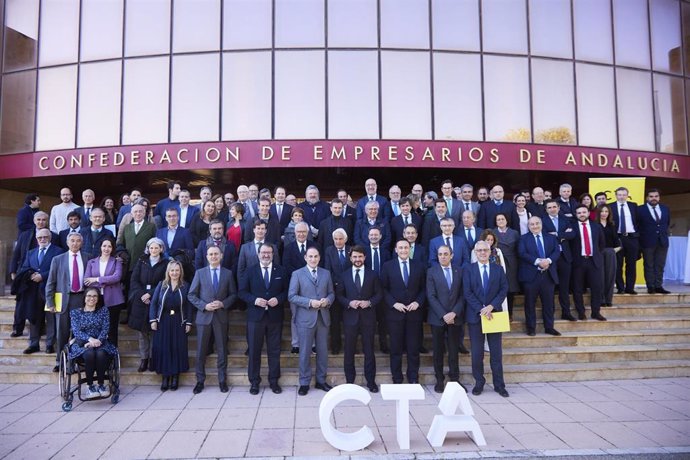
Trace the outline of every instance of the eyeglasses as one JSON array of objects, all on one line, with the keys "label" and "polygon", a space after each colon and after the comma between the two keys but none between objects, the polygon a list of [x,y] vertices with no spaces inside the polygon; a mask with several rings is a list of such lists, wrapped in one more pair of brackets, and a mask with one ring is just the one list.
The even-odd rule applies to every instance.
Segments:
[{"label": "eyeglasses", "polygon": [[491,250],[487,249],[475,249],[475,252],[488,252]]}]

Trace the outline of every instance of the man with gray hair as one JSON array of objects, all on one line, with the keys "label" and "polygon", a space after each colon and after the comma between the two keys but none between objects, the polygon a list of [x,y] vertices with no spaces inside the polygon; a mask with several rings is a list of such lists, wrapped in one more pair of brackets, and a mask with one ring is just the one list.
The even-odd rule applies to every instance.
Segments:
[{"label": "man with gray hair", "polygon": [[304,220],[309,226],[315,238],[318,234],[318,230],[321,222],[329,216],[330,210],[328,204],[320,199],[320,193],[318,188],[312,184],[307,187],[305,191],[305,201],[298,205],[304,212]]},{"label": "man with gray hair", "polygon": [[244,215],[246,220],[251,221],[258,213],[258,205],[250,199],[249,188],[245,185],[239,185],[237,189],[237,201],[242,204],[245,210],[245,214]]},{"label": "man with gray hair", "polygon": [[473,186],[470,184],[463,184],[460,188],[460,192],[461,206],[463,211],[469,210],[474,212],[475,217],[479,211],[480,206],[478,202],[472,201],[473,195]]},{"label": "man with gray hair", "polygon": [[370,244],[368,237],[369,229],[374,226],[378,227],[381,231],[381,246],[387,249],[390,249],[392,236],[389,223],[380,214],[380,204],[374,200],[366,203],[364,207],[365,211],[365,217],[356,222],[354,230],[354,243],[358,245],[367,246]]},{"label": "man with gray hair", "polygon": [[565,216],[571,219],[575,219],[575,211],[578,205],[577,201],[572,195],[572,187],[569,183],[565,183],[560,185],[559,190],[559,197],[557,200],[560,206],[560,214]]}]

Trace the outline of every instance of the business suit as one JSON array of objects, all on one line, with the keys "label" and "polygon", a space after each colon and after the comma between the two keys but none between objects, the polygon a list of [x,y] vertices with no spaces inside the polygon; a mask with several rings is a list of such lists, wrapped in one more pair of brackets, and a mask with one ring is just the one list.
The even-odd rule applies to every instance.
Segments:
[{"label": "business suit", "polygon": [[462,200],[460,200],[461,212],[461,216],[464,211],[468,210],[472,211],[475,215],[476,218],[480,208],[480,204],[478,202],[474,201],[466,202]]},{"label": "business suit", "polygon": [[440,226],[440,220],[433,210],[424,217],[423,226],[420,237],[419,242],[426,247],[429,247],[429,242],[434,238],[442,234]]},{"label": "business suit", "polygon": [[515,206],[511,201],[503,200],[499,206],[494,200],[489,200],[484,202],[481,206],[477,216],[477,226],[484,228],[495,228],[495,218],[498,213],[502,213],[507,216],[511,216]]},{"label": "business suit", "polygon": [[[384,302],[386,310],[386,323],[390,337],[390,365],[393,383],[402,383],[403,379],[402,366],[402,355],[405,351],[407,355],[407,379],[409,383],[418,383],[420,337],[419,331],[422,327],[423,319],[422,306],[425,299],[425,279],[424,265],[413,261],[408,260],[409,269],[408,284],[404,283],[401,271],[399,258],[395,257],[383,265],[381,272],[381,282],[384,292]],[[413,311],[401,312],[392,307],[396,303],[408,305],[416,301],[420,307]]]},{"label": "business suit", "polygon": [[68,248],[67,244],[67,240],[68,236],[72,233],[81,233],[82,227],[77,227],[75,230],[70,227],[63,230],[58,233],[58,239],[52,240],[54,245],[56,243],[66,250]]},{"label": "business suit", "polygon": [[319,200],[312,204],[306,201],[298,204],[298,207],[304,211],[304,222],[315,228],[319,228],[320,223],[330,214],[330,206],[321,200]]},{"label": "business suit", "polygon": [[257,219],[262,220],[266,225],[266,233],[264,239],[265,241],[270,243],[277,247],[281,241],[282,230],[279,221],[276,219],[271,218],[265,219],[259,219],[258,216],[253,220],[248,221],[253,223],[246,226],[244,234],[244,242],[252,242],[255,238],[253,222]]},{"label": "business suit", "polygon": [[56,362],[58,362],[60,353],[69,340],[70,330],[70,310],[84,307],[84,293],[83,286],[84,272],[90,256],[81,250],[77,255],[77,260],[81,259],[82,264],[79,268],[79,289],[73,292],[71,288],[70,267],[73,263],[74,254],[69,251],[56,256],[52,260],[46,284],[46,305],[50,308],[55,308],[55,292],[62,292],[62,300],[61,311],[46,315],[47,321],[46,330],[50,331],[54,329],[57,337]]},{"label": "business suit", "polygon": [[302,243],[295,241],[286,245],[284,248],[282,259],[282,265],[286,270],[289,278],[293,272],[305,266],[306,262],[304,256],[300,250],[300,244],[304,244],[305,248],[304,252],[310,248],[316,247],[316,243],[308,240]]},{"label": "business suit", "polygon": [[269,220],[274,220],[278,221],[280,230],[280,235],[282,236],[285,229],[291,220],[291,214],[294,207],[286,203],[282,203],[282,212],[280,216],[278,216],[278,208],[277,203],[273,203],[269,209]]},{"label": "business suit", "polygon": [[[188,206],[184,220],[183,221],[182,214],[182,210],[180,207],[180,226],[181,226],[187,229],[190,229],[194,218],[199,214],[200,210],[195,206]],[[228,222],[223,222],[225,226]]]},{"label": "business suit", "polygon": [[576,236],[572,241],[573,273],[573,292],[574,304],[581,319],[585,314],[583,296],[586,280],[591,292],[591,316],[595,317],[600,315],[600,308],[603,295],[604,264],[603,253],[606,245],[603,229],[600,224],[590,221],[588,231],[590,244],[591,256],[587,257],[583,255],[583,247],[582,238],[583,230],[582,223],[578,222],[576,226]]},{"label": "business suit", "polygon": [[663,275],[669,244],[670,211],[668,207],[662,204],[658,204],[655,209],[650,210],[649,205],[645,204],[638,208],[639,243],[642,251],[644,262],[644,271],[645,281],[648,289],[661,289],[663,285]]},{"label": "business suit", "polygon": [[576,199],[571,197],[565,202],[560,196],[555,199],[559,206],[559,214],[566,217],[571,219],[575,219],[575,213],[578,203]]},{"label": "business suit", "polygon": [[[617,254],[616,284],[618,291],[634,292],[636,277],[636,264],[639,257],[638,208],[637,204],[629,200],[623,205],[625,214],[631,218],[633,228],[629,228],[627,222],[624,229],[621,227],[620,216],[621,203],[615,202],[610,204],[612,217],[620,239],[622,248]],[[625,261],[625,282],[623,278],[623,267]]]},{"label": "business suit", "polygon": [[[94,255],[100,254],[100,246],[104,239],[114,240],[115,238],[111,231],[103,227],[94,233],[91,226],[88,227],[83,227],[79,232],[82,236],[82,248],[87,252]],[[65,247],[67,247],[65,242]]]},{"label": "business suit", "polygon": [[[227,362],[228,318],[227,311],[235,300],[237,295],[236,287],[232,272],[222,267],[218,267],[218,290],[213,287],[211,266],[207,266],[197,271],[190,286],[188,299],[197,310],[195,322],[197,330],[197,345],[196,376],[197,382],[203,383],[206,377],[205,368],[205,361],[212,331],[217,355],[218,382],[223,385],[226,381]],[[222,301],[223,308],[213,311],[207,311],[205,308],[207,304],[216,300]]]},{"label": "business suit", "polygon": [[424,264],[428,263],[427,248],[416,242],[410,247],[410,259]]},{"label": "business suit", "polygon": [[[268,379],[271,386],[277,385],[280,377],[280,353],[284,311],[283,305],[287,298],[289,282],[287,274],[283,267],[276,265],[271,266],[269,272],[269,282],[267,287],[264,278],[264,271],[260,263],[249,268],[245,277],[240,280],[239,287],[239,296],[247,305],[248,372],[249,381],[253,385],[257,385],[261,382],[260,371],[264,337],[266,342],[269,373]],[[256,305],[256,299],[263,299],[267,301],[273,298],[277,299],[278,303],[273,307],[268,306],[262,307]]]},{"label": "business suit", "polygon": [[33,208],[28,204],[24,204],[20,209],[17,214],[16,218],[18,233],[35,228],[34,227],[34,214],[40,210],[37,208]]},{"label": "business suit", "polygon": [[[344,361],[344,370],[347,383],[354,383],[356,376],[355,362],[354,358],[357,338],[361,334],[364,357],[364,375],[368,386],[372,388],[375,384],[376,366],[374,344],[376,313],[375,308],[381,301],[383,297],[378,277],[372,270],[365,267],[359,269],[350,267],[340,273],[336,287],[336,299],[343,309],[342,315],[345,334]],[[355,300],[369,301],[370,306],[365,308],[352,308],[349,303]],[[359,270],[361,288],[355,284],[355,270]]]},{"label": "business suit", "polygon": [[558,274],[559,296],[559,303],[561,307],[563,317],[567,317],[571,315],[570,308],[570,294],[573,258],[571,251],[571,243],[576,236],[574,229],[574,220],[562,214],[558,214],[556,218],[558,229],[551,216],[547,214],[542,220],[543,224],[543,231],[547,233],[554,234],[558,240],[561,252],[559,259],[556,265]]},{"label": "business suit", "polygon": [[536,300],[538,295],[542,305],[542,313],[545,329],[553,329],[554,321],[554,296],[555,286],[558,282],[558,276],[556,265],[561,254],[557,238],[544,232],[540,233],[546,259],[551,259],[551,264],[547,270],[540,270],[534,262],[540,257],[534,234],[530,232],[521,236],[518,246],[518,252],[520,260],[518,272],[518,279],[523,287],[526,324],[528,333],[536,331]]},{"label": "business suit", "polygon": [[[393,217],[390,222],[390,226],[392,235],[392,240],[395,242],[402,238],[404,233],[404,229],[407,224],[405,224],[405,217],[401,213],[400,215]],[[416,227],[418,234],[422,232],[422,218],[417,214],[411,212],[407,217],[408,224],[412,224]]]},{"label": "business suit", "polygon": [[460,200],[454,199],[450,197],[441,196],[440,198],[446,202],[447,211],[446,212],[446,217],[451,217],[454,221],[457,227],[462,224],[462,213],[464,212],[464,208]]},{"label": "business suit", "polygon": [[502,356],[502,333],[495,333],[483,334],[482,330],[480,314],[481,309],[489,305],[493,305],[493,311],[502,311],[501,306],[507,295],[508,289],[508,282],[503,269],[495,264],[489,264],[489,286],[485,290],[482,281],[482,270],[479,263],[473,263],[463,271],[463,288],[466,305],[466,319],[470,335],[472,370],[473,377],[475,381],[475,387],[481,389],[485,384],[483,357],[485,337],[488,342],[490,351],[490,363],[494,390],[498,392],[506,389],[503,375]]},{"label": "business suit", "polygon": [[336,217],[332,215],[321,221],[319,228],[319,233],[317,239],[318,245],[321,253],[325,252],[325,249],[334,245],[332,234],[336,229],[341,228],[347,233],[348,241],[352,241],[354,234],[354,225],[352,220],[340,216]]},{"label": "business suit", "polygon": [[385,248],[391,248],[392,236],[389,223],[379,216],[372,226],[367,218],[358,220],[355,224],[354,231],[354,240],[355,244],[364,246],[369,245],[369,229],[374,226],[378,227],[381,232],[381,237],[380,244]]},{"label": "business suit", "polygon": [[121,243],[127,251],[130,257],[129,261],[128,272],[132,271],[138,260],[144,253],[148,240],[156,235],[156,226],[154,223],[144,220],[142,223],[138,233],[135,232],[135,227],[136,223],[133,221],[126,225],[118,237],[118,247]]},{"label": "business suit", "polygon": [[331,275],[327,270],[317,267],[315,280],[308,265],[293,272],[290,282],[288,297],[290,304],[295,306],[296,315],[295,322],[298,330],[299,342],[299,386],[308,386],[312,378],[312,370],[310,362],[312,344],[316,345],[316,383],[322,385],[327,383],[326,379],[328,360],[328,329],[330,325],[330,313],[328,307],[315,309],[310,306],[310,300],[326,298],[329,306],[333,304],[335,297]]},{"label": "business suit", "polygon": [[166,226],[157,230],[156,237],[160,239],[164,242],[164,252],[167,257],[172,257],[175,252],[181,250],[185,251],[191,259],[195,249],[191,232],[186,228],[178,226],[177,226],[172,240],[172,244],[168,243],[168,232],[169,228]]},{"label": "business suit", "polygon": [[[366,219],[366,213],[365,208],[366,204],[370,201],[369,195],[365,195],[357,201],[356,208],[356,219],[359,220]],[[379,217],[383,219],[386,218],[385,209],[388,201],[383,195],[375,194],[374,199],[379,205]]]},{"label": "business suit", "polygon": [[[250,267],[259,263],[257,244],[254,241],[243,243],[240,249],[237,265],[237,279],[243,278]],[[273,250],[273,263],[278,266],[279,262],[278,250],[276,246],[272,244]]]},{"label": "business suit", "polygon": [[[453,254],[451,264],[458,266],[462,266],[470,262],[469,252],[467,249],[467,244],[462,237],[453,235],[449,237],[451,242],[451,247]],[[445,235],[441,235],[431,240],[429,244],[428,263],[428,267],[438,264],[438,248],[446,244],[447,243]]]},{"label": "business suit", "polygon": [[[391,259],[391,253],[386,249],[379,246],[374,250],[371,245],[365,245],[365,266],[373,270],[379,278],[380,281],[381,277],[381,269],[385,263]],[[388,349],[387,341],[388,333],[386,319],[386,307],[382,300],[376,307],[377,329],[379,337],[379,344],[382,351]]]},{"label": "business suit", "polygon": [[91,226],[90,215],[91,211],[96,207],[92,204],[89,208],[87,213],[87,209],[83,206],[77,207],[74,211],[78,212],[80,216],[80,225],[82,229],[86,227]]},{"label": "business suit", "polygon": [[[237,271],[237,250],[232,242],[225,239],[221,239],[219,246],[221,249],[222,257],[221,266],[232,271],[234,275]],[[206,255],[209,239],[204,239],[198,245],[195,254],[194,265],[196,271],[208,265],[208,261]]]},{"label": "business suit", "polygon": [[[459,381],[459,362],[458,357],[462,336],[464,317],[464,303],[462,279],[464,269],[459,266],[451,264],[447,268],[450,274],[451,282],[449,288],[446,276],[446,268],[437,263],[427,270],[426,281],[426,292],[428,304],[428,322],[431,327],[433,343],[433,360],[435,377],[439,383],[444,381],[443,362],[446,346],[446,339],[448,344],[448,361],[449,371],[448,376],[450,381]],[[442,317],[451,312],[456,315],[454,324],[447,324]]]},{"label": "business suit", "polygon": [[[340,278],[339,275],[352,266],[349,256],[350,246],[346,245],[339,251],[335,246],[331,246],[325,249],[324,257],[320,260],[323,262],[322,266],[332,274],[334,284],[334,288],[337,293],[337,287]],[[342,333],[343,311],[347,306],[342,304],[336,296],[336,300],[330,308],[331,317],[330,336],[331,350],[334,354],[338,354],[342,347]],[[340,255],[342,250],[342,259]]]},{"label": "business suit", "polygon": [[468,259],[474,248],[475,243],[478,241],[480,236],[484,229],[473,226],[470,233],[470,239],[467,238],[467,228],[461,225],[460,227],[456,227],[455,233],[460,237],[464,245],[468,257]]}]

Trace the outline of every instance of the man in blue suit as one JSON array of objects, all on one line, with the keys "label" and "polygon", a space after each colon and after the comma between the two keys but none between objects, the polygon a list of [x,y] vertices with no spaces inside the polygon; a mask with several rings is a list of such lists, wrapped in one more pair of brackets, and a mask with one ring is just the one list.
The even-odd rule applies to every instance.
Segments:
[{"label": "man in blue suit", "polygon": [[399,200],[400,214],[392,218],[391,219],[390,224],[393,242],[405,237],[404,236],[404,230],[408,225],[413,224],[419,232],[422,227],[422,218],[417,214],[412,212],[412,206],[408,197],[404,197]]},{"label": "man in blue suit", "polygon": [[[618,233],[622,246],[622,250],[617,253],[616,284],[618,294],[628,293],[626,294],[636,295],[635,287],[636,277],[636,264],[639,257],[639,241],[638,218],[637,213],[638,207],[636,203],[628,200],[629,190],[624,187],[620,187],[615,190],[616,198],[616,202],[610,204],[612,217]],[[623,266],[625,262],[625,281],[623,278]]]},{"label": "man in blue suit", "polygon": [[[381,230],[377,227],[372,227],[369,231],[368,238],[370,243],[365,246],[365,255],[366,265],[373,270],[381,280],[381,270],[383,266],[391,257],[389,250],[380,245],[381,237]],[[382,353],[389,353],[388,340],[388,334],[386,322],[386,306],[381,302],[376,307],[377,328],[378,332],[380,349]]]},{"label": "man in blue suit", "polygon": [[658,189],[649,189],[646,196],[646,205],[638,207],[638,220],[640,236],[639,241],[644,261],[644,274],[648,292],[666,294],[671,293],[663,288],[663,276],[669,244],[670,211],[668,207],[660,203],[660,194]]},{"label": "man in blue suit", "polygon": [[583,297],[586,280],[591,292],[591,318],[601,321],[607,321],[600,313],[600,308],[603,295],[604,262],[603,257],[605,246],[605,238],[603,228],[599,224],[589,220],[589,208],[584,205],[579,205],[574,210],[577,221],[575,232],[576,236],[572,241],[573,273],[573,293],[574,301],[578,314],[578,319],[582,320],[586,319]]},{"label": "man in blue suit", "polygon": [[474,212],[470,210],[467,210],[462,212],[462,226],[454,232],[461,237],[466,249],[468,257],[472,252],[474,245],[479,238],[484,229],[476,226],[476,216]]},{"label": "man in blue suit", "polygon": [[190,260],[193,260],[195,247],[193,241],[192,236],[189,230],[183,227],[179,226],[179,213],[178,209],[174,207],[170,207],[165,214],[165,219],[168,225],[157,230],[156,237],[162,240],[165,245],[165,253],[167,257],[171,257],[177,250],[184,250],[187,254]]},{"label": "man in blue suit", "polygon": [[502,354],[502,333],[496,333],[482,334],[481,315],[492,320],[492,312],[502,310],[501,306],[507,295],[508,283],[504,270],[498,265],[489,263],[490,245],[484,241],[479,241],[475,247],[478,262],[472,264],[464,270],[463,279],[463,287],[466,304],[466,318],[470,335],[472,370],[475,383],[472,393],[479,396],[482,392],[485,383],[483,359],[485,337],[489,345],[490,353],[490,361],[494,390],[503,397],[509,397],[503,377]]},{"label": "man in blue suit", "polygon": [[264,243],[259,250],[260,263],[249,268],[245,277],[240,280],[239,286],[239,296],[247,305],[248,372],[248,377],[250,381],[250,394],[255,395],[259,393],[261,357],[265,337],[266,343],[269,372],[268,377],[270,387],[273,393],[278,394],[283,391],[278,383],[280,376],[280,352],[284,312],[283,303],[287,300],[288,286],[288,277],[284,268],[272,262],[274,249],[272,245]]},{"label": "man in blue suit", "polygon": [[422,246],[418,241],[418,228],[413,224],[408,224],[404,229],[402,237],[407,240],[410,244],[410,259],[417,261],[421,263],[426,264],[428,260],[427,251],[426,247]]},{"label": "man in blue suit", "polygon": [[542,306],[542,315],[546,334],[561,336],[560,332],[554,329],[554,296],[555,286],[558,282],[558,275],[555,264],[560,256],[558,240],[554,236],[542,232],[542,219],[536,216],[529,218],[528,224],[530,232],[522,236],[519,241],[518,250],[520,261],[518,272],[518,279],[523,286],[527,335],[532,336],[536,335],[536,298],[540,298]]},{"label": "man in blue suit", "polygon": [[383,214],[385,208],[388,201],[385,197],[377,194],[377,183],[375,179],[370,178],[365,181],[365,187],[366,195],[358,200],[356,208],[356,217],[358,221],[366,218],[365,205],[369,202],[377,202],[382,213],[381,217],[382,219],[387,218]]},{"label": "man in blue suit", "polygon": [[504,200],[504,188],[500,185],[495,185],[491,190],[492,199],[485,201],[481,206],[477,218],[477,225],[482,228],[495,228],[495,216],[499,213],[503,213],[510,216],[515,208],[515,205],[510,200]]},{"label": "man in blue suit", "polygon": [[30,194],[25,197],[24,205],[18,212],[16,217],[18,233],[34,228],[33,217],[36,212],[38,212],[41,204],[41,200],[38,194]]},{"label": "man in blue suit", "polygon": [[192,226],[193,219],[200,211],[198,207],[189,205],[191,196],[190,191],[185,189],[180,191],[178,199],[179,199],[180,221],[180,226],[188,229]]},{"label": "man in blue suit", "polygon": [[380,205],[377,202],[373,201],[365,204],[365,217],[356,221],[354,229],[354,243],[360,245],[365,246],[369,244],[368,237],[369,229],[374,226],[378,227],[380,229],[382,238],[381,245],[386,248],[390,248],[392,239],[389,222],[382,217]]},{"label": "man in blue suit", "polygon": [[459,199],[453,198],[453,185],[452,181],[447,179],[442,182],[441,187],[441,191],[442,195],[440,198],[446,202],[446,216],[452,218],[457,226],[459,226],[462,212],[463,208],[461,203]]},{"label": "man in blue suit", "polygon": [[110,230],[104,228],[105,214],[101,208],[93,207],[90,213],[90,226],[83,226],[80,231],[83,239],[83,243],[82,246],[85,251],[93,255],[97,255],[100,254],[100,247],[103,240],[108,239],[115,240],[114,236]]},{"label": "man in blue suit", "polygon": [[440,235],[441,233],[440,222],[446,215],[446,202],[442,199],[436,199],[433,205],[433,209],[429,209],[424,218],[423,227],[421,233],[421,244],[428,248],[430,240]]},{"label": "man in blue suit", "polygon": [[558,273],[559,295],[559,302],[562,312],[561,318],[571,321],[576,321],[570,311],[570,280],[572,276],[572,264],[573,260],[570,245],[576,235],[573,229],[573,220],[560,212],[560,206],[558,201],[554,200],[548,200],[545,205],[546,214],[543,218],[543,228],[545,232],[556,237],[559,243],[561,254],[557,263],[556,268]]},{"label": "man in blue suit", "polygon": [[274,190],[275,203],[271,204],[269,212],[270,216],[270,219],[278,221],[280,230],[280,235],[282,236],[291,219],[291,214],[294,207],[285,202],[286,194],[286,189],[281,186],[277,186]]},{"label": "man in blue suit", "polygon": [[425,300],[425,293],[426,283],[424,265],[410,260],[409,255],[410,243],[404,239],[397,241],[395,249],[397,257],[385,263],[381,270],[381,282],[384,292],[384,302],[386,309],[386,322],[390,336],[390,365],[393,383],[403,383],[402,362],[403,351],[407,356],[407,377],[408,383],[419,383],[419,365],[420,331],[423,321],[423,316],[421,308]]},{"label": "man in blue suit", "polygon": [[449,246],[453,254],[452,264],[456,266],[462,266],[470,261],[469,253],[466,244],[461,237],[454,234],[455,228],[455,221],[450,217],[444,217],[441,221],[440,225],[442,234],[432,239],[429,243],[429,256],[428,267],[438,263],[438,249],[443,245]]}]

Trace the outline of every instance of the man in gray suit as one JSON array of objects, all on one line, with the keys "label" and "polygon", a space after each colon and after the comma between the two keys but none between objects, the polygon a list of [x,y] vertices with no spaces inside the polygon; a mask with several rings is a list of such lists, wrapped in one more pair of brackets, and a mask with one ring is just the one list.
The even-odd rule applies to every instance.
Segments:
[{"label": "man in gray suit", "polygon": [[220,391],[225,393],[229,390],[226,379],[227,361],[228,310],[237,297],[237,291],[233,275],[231,271],[221,266],[222,255],[220,249],[215,246],[208,246],[207,251],[208,266],[196,271],[189,292],[188,299],[197,309],[195,324],[197,328],[197,350],[196,373],[197,382],[193,390],[194,395],[203,391],[206,376],[205,369],[205,362],[212,330],[217,354],[217,366]]},{"label": "man in gray suit", "polygon": [[[59,368],[57,364],[62,350],[69,340],[70,332],[70,310],[84,307],[84,271],[90,256],[86,253],[81,251],[82,243],[82,235],[78,233],[71,233],[67,239],[68,251],[53,258],[46,283],[46,303],[50,314],[46,315],[46,322],[47,340],[52,342],[50,337],[54,330],[57,334],[56,365],[52,372],[58,372]],[[55,293],[62,293],[62,305],[55,306]]]},{"label": "man in gray suit", "polygon": [[313,247],[307,250],[305,257],[307,265],[293,272],[290,283],[288,297],[290,304],[295,306],[296,314],[295,322],[297,326],[299,339],[299,385],[298,394],[302,396],[307,395],[312,376],[312,370],[310,361],[312,344],[316,343],[316,381],[315,388],[328,391],[332,388],[326,381],[328,358],[327,344],[330,321],[329,307],[333,304],[335,296],[330,271],[319,267],[320,255],[318,249]]},{"label": "man in gray suit", "polygon": [[461,197],[460,202],[463,212],[468,210],[473,211],[475,216],[478,214],[480,206],[478,202],[472,201],[473,195],[473,186],[470,184],[463,184],[460,188],[461,190],[460,195]]}]

